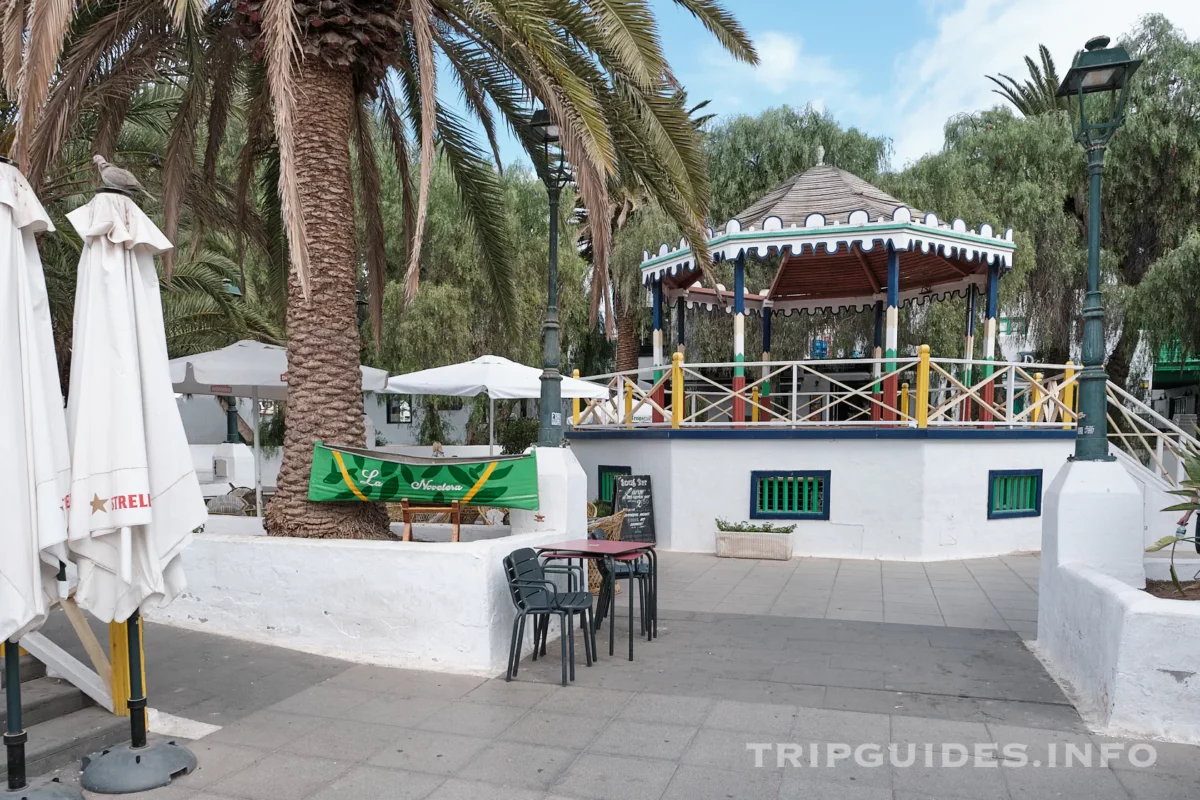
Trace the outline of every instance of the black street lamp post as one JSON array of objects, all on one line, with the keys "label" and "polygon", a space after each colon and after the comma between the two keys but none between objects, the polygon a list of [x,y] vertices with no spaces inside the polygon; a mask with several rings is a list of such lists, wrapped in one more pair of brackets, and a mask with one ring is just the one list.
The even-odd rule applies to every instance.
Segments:
[{"label": "black street lamp post", "polygon": [[[1087,289],[1083,312],[1082,371],[1080,377],[1078,427],[1074,459],[1084,461],[1104,461],[1113,459],[1108,453],[1106,408],[1107,404],[1107,377],[1103,365],[1106,353],[1103,307],[1100,284],[1101,185],[1105,148],[1124,120],[1128,81],[1142,61],[1131,58],[1123,46],[1108,47],[1109,38],[1101,36],[1087,41],[1084,50],[1078,52],[1056,96],[1076,98],[1075,132],[1077,140],[1087,152],[1089,179],[1088,256]],[[1103,103],[1103,97],[1088,98],[1102,93],[1108,95],[1108,104]]]},{"label": "black street lamp post", "polygon": [[558,248],[559,200],[561,190],[571,178],[560,145],[559,129],[546,110],[540,109],[533,114],[530,125],[532,136],[542,147],[542,163],[537,165],[537,171],[547,188],[549,200],[549,242],[548,305],[543,327],[544,350],[539,409],[539,446],[560,447],[563,438],[560,359],[557,276],[558,268]]}]

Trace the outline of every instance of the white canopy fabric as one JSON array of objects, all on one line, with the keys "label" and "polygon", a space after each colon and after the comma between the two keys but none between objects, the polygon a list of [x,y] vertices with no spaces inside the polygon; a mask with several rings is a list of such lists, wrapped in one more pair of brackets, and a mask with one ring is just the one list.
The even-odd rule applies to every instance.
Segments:
[{"label": "white canopy fabric", "polygon": [[[542,370],[517,363],[502,357],[486,355],[472,361],[424,370],[393,377],[387,382],[388,389],[394,393],[457,396],[474,396],[485,392],[493,399],[535,399],[540,397]],[[604,386],[564,376],[561,385],[561,394],[564,399],[582,398],[591,399],[608,397],[608,389]]]},{"label": "white canopy fabric", "polygon": [[173,246],[131,199],[117,193],[102,193],[67,216],[84,242],[77,278],[71,381],[67,417],[72,469],[68,520],[70,549],[80,574],[75,600],[101,621],[124,621],[136,610],[167,604],[186,587],[180,554],[207,515],[174,396],[168,362],[158,277],[152,257]]},{"label": "white canopy fabric", "polygon": [[[285,400],[287,396],[287,357],[285,348],[247,340],[217,350],[170,360],[170,373],[174,391],[183,394],[204,394],[278,400]],[[386,371],[361,365],[363,391],[386,392],[388,376]]]},{"label": "white canopy fabric", "polygon": [[69,486],[70,460],[45,281],[34,234],[54,227],[25,178],[12,165],[0,162],[0,376],[0,453],[0,507],[5,511],[0,530],[0,640],[17,639],[40,626],[59,595],[55,581],[59,560],[66,560],[67,525],[64,505]]},{"label": "white canopy fabric", "polygon": [[[262,516],[261,450],[258,399],[285,400],[288,392],[287,374],[288,370],[286,348],[248,340],[244,340],[218,350],[172,359],[169,365],[174,391],[181,394],[198,394],[252,398],[252,424],[254,433],[255,485],[256,508],[258,516]],[[388,373],[384,370],[360,365],[363,391],[387,392]]]}]

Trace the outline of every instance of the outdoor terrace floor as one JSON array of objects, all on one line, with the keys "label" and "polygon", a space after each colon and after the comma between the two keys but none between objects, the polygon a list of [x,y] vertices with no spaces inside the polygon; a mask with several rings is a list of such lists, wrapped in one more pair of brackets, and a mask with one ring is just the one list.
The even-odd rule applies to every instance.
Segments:
[{"label": "outdoor terrace floor", "polygon": [[[598,664],[587,669],[577,636],[577,682],[559,687],[559,645],[551,641],[546,660],[523,661],[516,681],[360,666],[283,649],[149,624],[146,637],[151,705],[165,712],[223,727],[193,744],[201,767],[169,787],[138,796],[158,800],[947,800],[1071,800],[1193,800],[1200,795],[1200,748],[1158,743],[1155,765],[1136,769],[1124,757],[1104,767],[1047,768],[1049,746],[1097,747],[1112,740],[1091,733],[1021,638],[1032,634],[1036,558],[1024,557],[922,565],[804,560],[782,563],[722,560],[700,555],[663,554],[659,639],[635,641],[635,661],[625,659],[625,615],[618,609],[616,657],[608,657],[606,624]],[[807,748],[813,743],[916,745],[916,766],[779,767],[773,750],[758,768],[747,743],[796,743]],[[952,744],[1023,743],[1032,767],[986,759],[978,765],[942,767],[939,760]],[[56,615],[47,633],[65,643],[65,622]],[[991,628],[966,625],[972,619],[989,621]]]}]

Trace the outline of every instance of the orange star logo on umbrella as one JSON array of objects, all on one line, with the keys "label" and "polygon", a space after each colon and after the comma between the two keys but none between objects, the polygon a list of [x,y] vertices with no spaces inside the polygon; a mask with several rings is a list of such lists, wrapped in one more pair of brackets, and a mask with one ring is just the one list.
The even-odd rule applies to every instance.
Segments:
[{"label": "orange star logo on umbrella", "polygon": [[94,494],[94,499],[90,503],[93,514],[99,512],[107,512],[106,505],[109,499],[101,499],[98,495]]}]

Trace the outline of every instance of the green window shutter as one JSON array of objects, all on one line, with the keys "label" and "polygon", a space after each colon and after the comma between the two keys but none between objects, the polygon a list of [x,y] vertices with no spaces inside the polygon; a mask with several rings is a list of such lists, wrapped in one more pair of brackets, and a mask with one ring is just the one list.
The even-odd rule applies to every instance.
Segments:
[{"label": "green window shutter", "polygon": [[829,519],[828,495],[829,471],[753,471],[751,478],[751,498],[750,517],[773,519]]},{"label": "green window shutter", "polygon": [[1042,470],[991,470],[988,476],[988,501],[987,506],[989,519],[998,519],[1041,516]]}]

